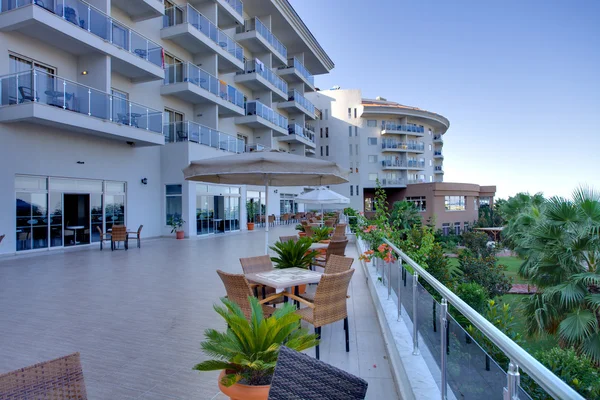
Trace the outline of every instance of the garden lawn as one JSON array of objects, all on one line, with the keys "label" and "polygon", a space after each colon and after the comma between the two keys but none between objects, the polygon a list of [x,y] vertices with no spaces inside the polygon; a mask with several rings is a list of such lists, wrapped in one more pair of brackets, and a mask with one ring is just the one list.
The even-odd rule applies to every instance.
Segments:
[{"label": "garden lawn", "polygon": [[[506,256],[504,257],[498,257],[498,263],[502,265],[506,266],[505,275],[513,279],[513,283],[526,283],[528,281],[518,276],[518,271],[523,261],[520,258],[511,256]],[[459,265],[458,258],[448,258],[448,263],[450,267],[458,267]]]}]

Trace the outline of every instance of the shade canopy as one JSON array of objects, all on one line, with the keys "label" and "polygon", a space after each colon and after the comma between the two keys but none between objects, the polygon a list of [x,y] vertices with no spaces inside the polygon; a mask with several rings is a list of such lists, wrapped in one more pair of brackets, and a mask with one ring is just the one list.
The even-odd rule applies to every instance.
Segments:
[{"label": "shade canopy", "polygon": [[323,205],[338,204],[346,204],[350,203],[350,199],[340,194],[325,187],[319,187],[314,190],[300,194],[294,200],[299,203],[310,204],[319,204]]},{"label": "shade canopy", "polygon": [[235,184],[289,186],[316,186],[338,184],[347,182],[348,171],[333,162],[279,152],[253,152],[193,161],[183,170],[185,179],[195,181],[220,184]]}]

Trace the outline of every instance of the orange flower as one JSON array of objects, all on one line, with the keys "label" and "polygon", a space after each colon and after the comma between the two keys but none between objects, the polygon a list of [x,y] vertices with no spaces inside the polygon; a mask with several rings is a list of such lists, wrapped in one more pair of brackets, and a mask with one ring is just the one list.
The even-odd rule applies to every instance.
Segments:
[{"label": "orange flower", "polygon": [[384,243],[382,244],[378,247],[378,252],[383,253],[385,252],[387,248],[387,244]]}]

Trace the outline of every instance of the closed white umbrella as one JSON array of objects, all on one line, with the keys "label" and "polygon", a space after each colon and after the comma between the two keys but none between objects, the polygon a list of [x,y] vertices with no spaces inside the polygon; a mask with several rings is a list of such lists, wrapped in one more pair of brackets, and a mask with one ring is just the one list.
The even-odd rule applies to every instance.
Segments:
[{"label": "closed white umbrella", "polygon": [[[269,186],[317,186],[339,184],[347,182],[348,171],[333,162],[294,155],[282,152],[270,151],[272,152],[254,152],[218,157],[191,162],[183,171],[186,180],[223,184],[234,184],[265,185],[266,197],[265,202],[268,210]],[[269,227],[268,216],[265,232],[265,254],[268,254],[268,237]]]},{"label": "closed white umbrella", "polygon": [[340,194],[325,187],[319,187],[311,191],[300,194],[295,199],[296,202],[307,204],[316,204],[321,206],[321,214],[323,219],[323,205],[341,205],[350,203],[350,199]]}]

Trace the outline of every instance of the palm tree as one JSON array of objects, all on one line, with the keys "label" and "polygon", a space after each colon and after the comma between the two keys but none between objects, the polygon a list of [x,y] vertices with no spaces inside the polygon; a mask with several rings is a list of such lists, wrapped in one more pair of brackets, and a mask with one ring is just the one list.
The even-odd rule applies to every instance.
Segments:
[{"label": "palm tree", "polygon": [[[588,188],[580,188],[575,191],[572,200],[555,197],[546,202],[541,211],[535,207],[530,207],[530,217],[524,217],[521,212],[509,224],[513,224],[513,234],[519,249],[526,257],[519,273],[538,287],[538,293],[526,300],[525,310],[530,318],[527,319],[529,333],[538,332],[558,333],[561,345],[574,347],[591,358],[600,365],[600,193]],[[524,229],[517,229],[517,223],[530,224]]]},{"label": "palm tree", "polygon": [[525,256],[522,246],[524,241],[529,235],[530,231],[538,224],[543,217],[544,210],[546,206],[546,200],[540,192],[532,196],[527,193],[520,193],[501,204],[499,208],[500,213],[505,222],[504,230],[502,232],[503,243],[523,257]]},{"label": "palm tree", "polygon": [[401,230],[410,230],[414,226],[421,226],[421,217],[418,210],[414,204],[414,203],[406,201],[395,201],[392,210],[390,214],[390,221],[391,225],[400,229]]}]

